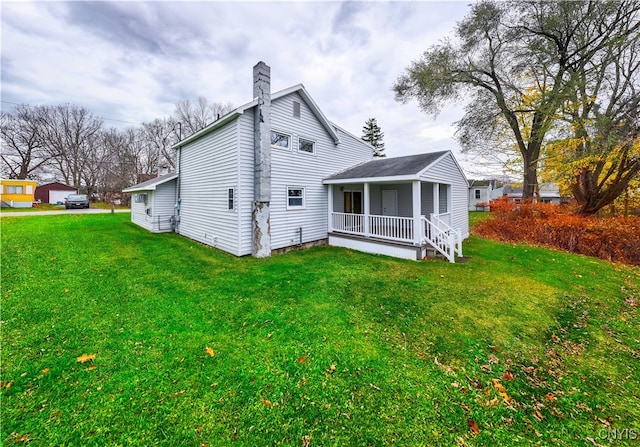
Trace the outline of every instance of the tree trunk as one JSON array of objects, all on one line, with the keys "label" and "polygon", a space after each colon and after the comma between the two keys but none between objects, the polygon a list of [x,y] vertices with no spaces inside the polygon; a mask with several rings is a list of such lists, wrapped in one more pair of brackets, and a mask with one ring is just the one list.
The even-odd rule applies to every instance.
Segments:
[{"label": "tree trunk", "polygon": [[532,201],[535,196],[537,187],[537,156],[535,161],[531,161],[528,157],[524,157],[524,161],[523,165],[524,169],[523,186],[522,200],[526,201]]}]

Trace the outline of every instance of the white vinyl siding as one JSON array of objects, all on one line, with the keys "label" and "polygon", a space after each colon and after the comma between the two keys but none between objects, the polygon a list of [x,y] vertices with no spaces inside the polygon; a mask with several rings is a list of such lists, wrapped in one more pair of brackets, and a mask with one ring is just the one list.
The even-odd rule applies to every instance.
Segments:
[{"label": "white vinyl siding", "polygon": [[[359,139],[336,128],[341,143],[337,146],[332,138],[298,93],[293,93],[272,102],[272,128],[292,135],[294,146],[292,151],[272,149],[272,189],[271,212],[272,250],[296,244],[300,241],[300,228],[302,228],[302,243],[327,238],[327,186],[322,184],[322,180],[330,175],[359,163],[372,159],[372,150]],[[305,187],[305,209],[294,212],[287,210],[287,186],[301,185]],[[315,157],[310,157],[308,153],[298,151],[299,138],[315,141]],[[292,119],[293,101],[300,102],[300,118]],[[339,196],[334,187],[334,200]]]},{"label": "white vinyl siding", "polygon": [[[254,122],[254,114],[253,110],[249,110],[238,118],[238,124],[237,128],[238,136],[237,146],[238,162],[237,169],[239,173],[237,195],[237,202],[236,206],[239,225],[238,255],[250,255],[252,251],[253,229],[252,218],[254,194],[254,134],[253,130]],[[279,150],[272,147],[272,152]]]},{"label": "white vinyl siding", "polygon": [[[236,213],[228,213],[228,187],[238,184],[238,173],[237,120],[233,120],[219,129],[181,148],[180,162],[181,178],[180,189],[181,201],[179,230],[181,234],[192,239],[237,255],[239,246],[238,239],[238,221]],[[253,144],[251,144],[251,154],[253,151]]]},{"label": "white vinyl siding", "polygon": [[[450,201],[449,210],[451,214],[451,226],[456,229],[459,229],[464,237],[468,236],[469,232],[468,215],[468,192],[469,194],[468,182],[454,161],[451,154],[448,153],[442,157],[421,176],[421,180],[425,182],[443,183],[449,185],[447,196]],[[423,195],[423,205],[425,199]]]},{"label": "white vinyl siding", "polygon": [[133,193],[133,199],[131,203],[131,212],[132,222],[154,233],[172,231],[172,218],[174,214],[176,191],[176,181],[173,180],[156,186],[156,190],[142,191]]},{"label": "white vinyl siding", "polygon": [[[327,238],[327,187],[321,183],[324,178],[359,163],[372,159],[372,150],[358,138],[337,129],[341,142],[338,146],[297,92],[272,101],[272,130],[290,135],[290,150],[271,146],[272,170],[270,213],[272,250],[299,244],[301,227],[303,243]],[[248,109],[233,122],[182,148],[181,175],[182,203],[180,233],[186,236],[237,255],[249,255],[252,251],[252,216],[254,193],[254,109]],[[287,187],[304,186],[305,209],[287,210]],[[315,156],[298,151],[299,138],[315,142]],[[235,214],[228,211],[228,188],[236,187]],[[293,101],[300,102],[300,118],[292,117]]]}]

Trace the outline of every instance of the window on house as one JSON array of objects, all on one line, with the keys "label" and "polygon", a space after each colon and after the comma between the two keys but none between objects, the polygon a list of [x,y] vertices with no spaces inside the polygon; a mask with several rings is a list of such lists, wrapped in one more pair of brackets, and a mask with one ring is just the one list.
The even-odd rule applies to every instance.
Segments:
[{"label": "window on house", "polygon": [[234,200],[235,196],[234,191],[235,193],[234,188],[228,188],[228,195],[227,193],[228,201],[228,210],[234,210],[235,205]]},{"label": "window on house", "polygon": [[145,193],[138,193],[140,194],[135,194],[135,203],[142,203],[146,204],[147,202],[147,194]]},{"label": "window on house", "polygon": [[293,104],[293,117],[300,118],[300,103],[296,101],[294,101]]},{"label": "window on house", "polygon": [[358,191],[344,191],[344,213],[362,214],[362,192]]},{"label": "window on house", "polygon": [[7,194],[23,194],[23,186],[21,185],[7,185]]},{"label": "window on house", "polygon": [[305,209],[305,188],[301,187],[287,187],[287,209]]},{"label": "window on house", "polygon": [[291,138],[289,135],[275,131],[271,131],[271,145],[275,147],[286,149],[290,149],[290,142]]},{"label": "window on house", "polygon": [[315,142],[311,140],[308,140],[303,138],[299,138],[299,142],[298,149],[299,152],[303,152],[311,154],[315,154]]},{"label": "window on house", "polygon": [[481,197],[481,191],[478,189],[476,189],[475,192],[475,199],[480,199]]},{"label": "window on house", "polygon": [[448,193],[449,185],[444,184],[440,184],[439,187],[439,213],[441,214],[446,213],[449,211],[448,200]]}]

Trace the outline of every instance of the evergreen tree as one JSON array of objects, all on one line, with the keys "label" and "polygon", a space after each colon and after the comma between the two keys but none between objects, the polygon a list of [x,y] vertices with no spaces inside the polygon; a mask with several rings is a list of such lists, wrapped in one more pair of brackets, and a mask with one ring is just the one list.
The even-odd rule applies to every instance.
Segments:
[{"label": "evergreen tree", "polygon": [[376,118],[369,118],[365,123],[363,127],[363,131],[362,140],[370,144],[374,149],[374,157],[382,158],[387,156],[384,152],[385,148],[385,145],[383,141],[384,135],[377,123]]}]

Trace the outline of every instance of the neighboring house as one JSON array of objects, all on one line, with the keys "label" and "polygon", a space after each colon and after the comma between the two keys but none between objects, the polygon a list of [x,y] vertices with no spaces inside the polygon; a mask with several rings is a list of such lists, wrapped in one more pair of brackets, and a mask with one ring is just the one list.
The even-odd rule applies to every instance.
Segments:
[{"label": "neighboring house", "polygon": [[492,200],[502,197],[504,191],[501,183],[492,179],[490,180],[469,180],[469,204],[468,209],[471,211],[484,211],[488,210],[488,203]]},{"label": "neighboring house", "polygon": [[172,173],[149,180],[137,185],[123,190],[126,193],[132,193],[131,208],[132,222],[152,232],[169,232],[175,230],[175,214],[177,173]]},{"label": "neighboring house", "polygon": [[36,201],[40,201],[41,203],[56,204],[64,204],[65,200],[69,194],[77,194],[78,190],[71,186],[58,182],[54,182],[37,186],[34,196]]},{"label": "neighboring house", "polygon": [[[558,204],[567,202],[566,198],[561,196],[559,186],[554,183],[545,183],[539,185],[539,202],[544,203],[551,203]],[[520,202],[522,199],[523,189],[520,187],[514,188],[509,185],[504,187],[504,194],[516,202]]]},{"label": "neighboring house", "polygon": [[[135,194],[132,203],[132,221],[152,230],[148,222],[168,222],[177,233],[238,256],[268,257],[275,251],[320,243],[347,246],[359,250],[421,260],[429,250],[443,252],[452,262],[455,250],[460,255],[462,238],[468,236],[467,187],[466,179],[450,151],[403,157],[374,160],[372,147],[327,119],[303,86],[299,84],[276,93],[270,94],[270,69],[262,62],[254,67],[254,100],[232,111],[174,146],[178,155],[178,173],[161,177],[123,190]],[[134,209],[138,195],[146,194],[147,204]],[[162,196],[162,207],[149,201],[158,200],[161,187],[167,190]],[[139,218],[142,208],[149,220]]]},{"label": "neighboring house", "polygon": [[37,182],[32,180],[2,179],[0,182],[0,202],[3,207],[24,208],[29,208],[33,207],[34,197],[34,192],[36,188]]}]

